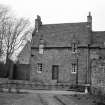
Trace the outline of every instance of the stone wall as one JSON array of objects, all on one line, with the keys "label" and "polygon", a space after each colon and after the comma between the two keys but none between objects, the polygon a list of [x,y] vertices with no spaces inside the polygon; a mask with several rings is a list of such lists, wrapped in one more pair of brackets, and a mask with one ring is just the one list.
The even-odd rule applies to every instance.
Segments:
[{"label": "stone wall", "polygon": [[[75,84],[76,82],[76,74],[72,74],[71,72],[72,68],[72,60],[71,49],[65,49],[62,48],[58,49],[46,49],[44,50],[44,54],[40,54],[38,53],[38,49],[36,49],[32,50],[31,63],[31,75],[30,77],[32,81],[37,80],[38,80],[46,84],[55,84],[56,82],[60,83]],[[87,49],[82,48],[78,50],[80,50],[80,53],[78,57],[78,80],[79,84],[85,84],[86,80],[87,63]],[[52,80],[52,65],[59,65],[59,76],[57,81]],[[43,65],[43,69],[42,73],[37,73],[37,63],[42,63]]]},{"label": "stone wall", "polygon": [[95,49],[91,50],[90,55],[91,53],[91,81],[92,89],[92,93],[97,94],[99,93],[97,92],[100,92],[104,94],[105,94],[105,53],[104,55],[105,49],[101,49],[93,50]]},{"label": "stone wall", "polygon": [[13,79],[18,80],[29,80],[30,78],[30,64],[16,64],[14,67],[13,75]]}]

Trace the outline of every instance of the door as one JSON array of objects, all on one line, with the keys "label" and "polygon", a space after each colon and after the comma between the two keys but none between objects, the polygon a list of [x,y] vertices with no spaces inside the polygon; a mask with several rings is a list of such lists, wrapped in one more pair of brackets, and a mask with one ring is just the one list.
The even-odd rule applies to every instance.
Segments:
[{"label": "door", "polygon": [[59,65],[53,65],[52,68],[52,80],[57,80],[58,82],[59,74]]}]

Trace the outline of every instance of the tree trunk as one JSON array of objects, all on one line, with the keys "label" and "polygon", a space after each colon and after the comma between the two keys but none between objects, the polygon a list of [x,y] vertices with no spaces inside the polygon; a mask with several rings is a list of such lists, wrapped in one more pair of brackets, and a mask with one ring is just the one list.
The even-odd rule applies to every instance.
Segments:
[{"label": "tree trunk", "polygon": [[5,69],[7,79],[9,75],[9,59],[7,55],[6,57],[6,62],[5,67],[6,71]]},{"label": "tree trunk", "polygon": [[8,54],[7,53],[6,60],[6,77],[9,79],[13,79],[13,63],[9,58]]}]

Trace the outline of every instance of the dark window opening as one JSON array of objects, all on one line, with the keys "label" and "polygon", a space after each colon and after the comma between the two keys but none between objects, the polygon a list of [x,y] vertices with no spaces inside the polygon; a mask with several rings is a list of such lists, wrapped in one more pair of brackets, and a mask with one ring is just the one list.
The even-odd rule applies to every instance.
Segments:
[{"label": "dark window opening", "polygon": [[35,55],[31,54],[31,58],[32,57]]},{"label": "dark window opening", "polygon": [[77,69],[77,66],[74,62],[72,65],[72,73],[76,73]]},{"label": "dark window opening", "polygon": [[72,46],[72,53],[75,53],[77,51],[77,47],[76,43],[73,43]]},{"label": "dark window opening", "polygon": [[37,71],[38,73],[42,73],[43,69],[43,67],[42,63],[38,63],[37,66]]}]

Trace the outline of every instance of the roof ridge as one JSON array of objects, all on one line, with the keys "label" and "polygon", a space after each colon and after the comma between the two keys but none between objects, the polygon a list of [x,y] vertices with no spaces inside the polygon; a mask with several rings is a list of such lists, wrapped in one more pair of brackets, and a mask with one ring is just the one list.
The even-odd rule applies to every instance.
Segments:
[{"label": "roof ridge", "polygon": [[92,31],[93,33],[104,32],[105,32],[105,31]]},{"label": "roof ridge", "polygon": [[71,24],[87,24],[87,22],[74,22],[72,23],[58,23],[46,24],[41,24],[44,25],[58,25]]}]

